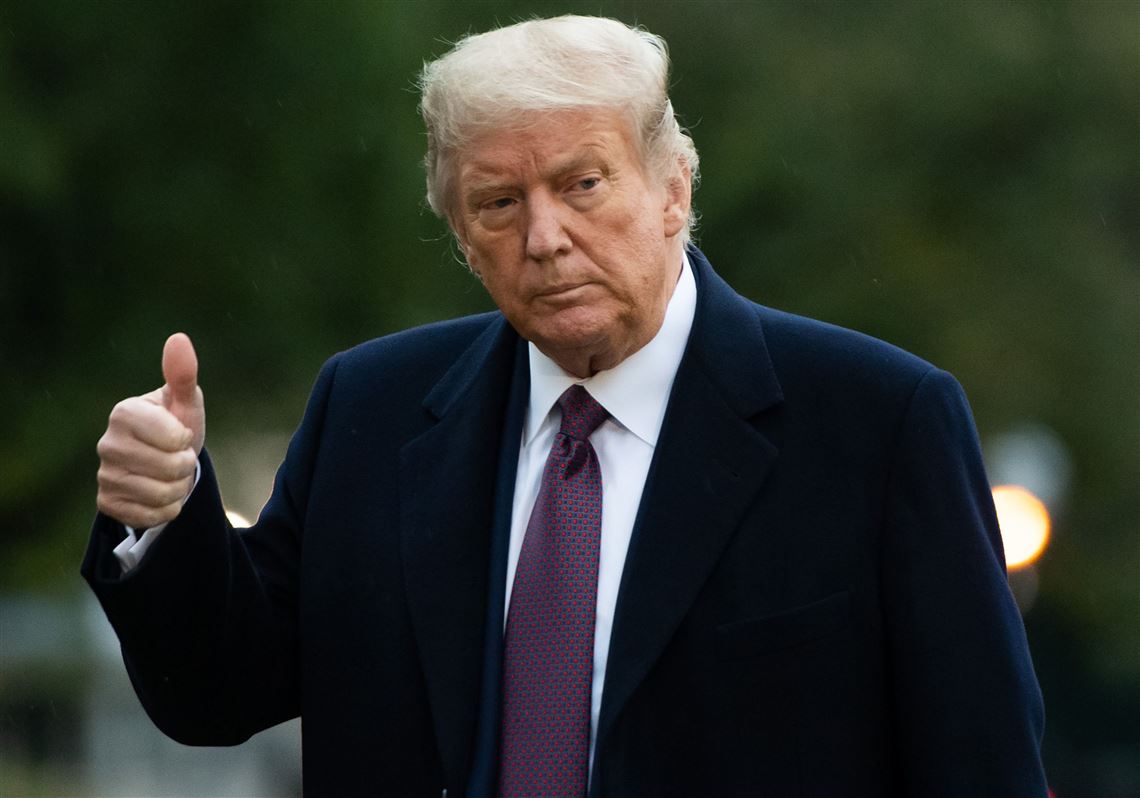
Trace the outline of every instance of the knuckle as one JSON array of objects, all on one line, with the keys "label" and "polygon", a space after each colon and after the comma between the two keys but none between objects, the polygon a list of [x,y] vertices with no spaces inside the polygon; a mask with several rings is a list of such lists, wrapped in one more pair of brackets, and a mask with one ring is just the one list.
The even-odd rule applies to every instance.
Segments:
[{"label": "knuckle", "polygon": [[130,399],[122,399],[113,406],[108,419],[110,424],[121,423],[125,417],[130,415],[130,411],[132,403]]},{"label": "knuckle", "polygon": [[96,446],[96,451],[99,457],[104,460],[112,456],[115,450],[115,440],[110,430],[108,430],[98,440]]}]

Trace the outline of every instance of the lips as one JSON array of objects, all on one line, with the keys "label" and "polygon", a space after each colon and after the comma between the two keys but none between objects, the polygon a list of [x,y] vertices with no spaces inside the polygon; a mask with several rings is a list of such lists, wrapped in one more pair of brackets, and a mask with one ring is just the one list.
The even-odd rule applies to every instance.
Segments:
[{"label": "lips", "polygon": [[571,283],[556,286],[542,290],[539,295],[542,296],[552,295],[562,293],[576,289],[586,284],[582,283]]},{"label": "lips", "polygon": [[548,288],[538,292],[537,296],[544,298],[556,298],[562,295],[567,294],[587,286],[589,282],[581,283],[568,283]]},{"label": "lips", "polygon": [[574,291],[578,288],[584,288],[588,285],[591,285],[591,280],[583,280],[583,282],[577,283],[561,283],[544,288],[538,292],[538,296],[547,296],[555,294],[563,294],[569,291]]}]

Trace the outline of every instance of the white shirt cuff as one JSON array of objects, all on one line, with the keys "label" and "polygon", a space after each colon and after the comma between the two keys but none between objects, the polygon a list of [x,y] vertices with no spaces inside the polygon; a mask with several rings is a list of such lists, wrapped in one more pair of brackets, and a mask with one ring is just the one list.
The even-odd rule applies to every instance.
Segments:
[{"label": "white shirt cuff", "polygon": [[146,530],[138,537],[134,528],[126,526],[127,537],[114,548],[113,552],[120,563],[122,575],[125,575],[136,567],[151,544],[165,528],[168,525],[164,523]]}]

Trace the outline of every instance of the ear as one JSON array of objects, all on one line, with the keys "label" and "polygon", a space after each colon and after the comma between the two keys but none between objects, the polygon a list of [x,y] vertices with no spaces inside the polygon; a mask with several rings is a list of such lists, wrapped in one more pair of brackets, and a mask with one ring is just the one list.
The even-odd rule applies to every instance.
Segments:
[{"label": "ear", "polygon": [[679,159],[677,169],[667,180],[665,184],[665,202],[663,218],[665,235],[670,238],[677,235],[683,230],[688,218],[691,205],[692,186],[691,171],[688,165],[683,159]]}]

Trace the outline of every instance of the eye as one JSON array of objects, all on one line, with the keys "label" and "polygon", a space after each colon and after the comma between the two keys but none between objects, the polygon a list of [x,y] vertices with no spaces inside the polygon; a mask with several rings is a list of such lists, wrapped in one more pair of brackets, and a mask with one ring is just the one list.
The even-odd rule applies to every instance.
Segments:
[{"label": "eye", "polygon": [[518,197],[508,194],[506,195],[492,195],[487,199],[477,201],[474,206],[475,210],[474,216],[482,227],[488,230],[500,230],[510,225],[517,215]]},{"label": "eye", "polygon": [[579,180],[575,185],[575,189],[587,191],[597,187],[601,182],[601,178],[597,177],[589,177]]}]

